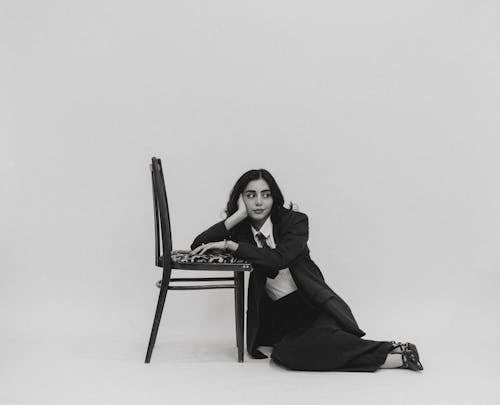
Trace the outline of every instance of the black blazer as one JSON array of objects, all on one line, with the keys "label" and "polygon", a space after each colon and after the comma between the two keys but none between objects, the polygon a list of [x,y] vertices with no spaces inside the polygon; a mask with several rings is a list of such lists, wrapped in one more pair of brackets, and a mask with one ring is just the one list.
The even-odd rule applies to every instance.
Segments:
[{"label": "black blazer", "polygon": [[238,248],[233,254],[252,263],[254,269],[249,278],[247,310],[247,351],[253,358],[268,358],[264,354],[257,350],[259,343],[256,339],[259,329],[259,314],[265,287],[266,277],[274,278],[280,269],[288,268],[302,298],[309,304],[328,314],[332,319],[332,324],[359,337],[364,336],[365,332],[360,329],[348,305],[325,283],[324,278],[320,270],[310,257],[307,244],[309,231],[307,215],[298,211],[284,211],[283,215],[277,221],[273,218],[273,234],[276,245],[275,249],[259,248],[254,240],[248,217],[229,231],[225,227],[224,220],[218,222],[197,236],[191,245],[192,250],[203,243],[231,239],[239,244]]}]

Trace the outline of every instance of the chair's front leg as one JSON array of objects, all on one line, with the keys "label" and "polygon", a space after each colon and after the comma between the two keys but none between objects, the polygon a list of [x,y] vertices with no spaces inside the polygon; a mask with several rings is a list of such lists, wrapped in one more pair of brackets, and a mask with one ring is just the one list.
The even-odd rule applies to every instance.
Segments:
[{"label": "chair's front leg", "polygon": [[244,273],[240,271],[234,271],[235,287],[235,310],[236,332],[236,339],[238,354],[238,362],[244,362]]},{"label": "chair's front leg", "polygon": [[160,323],[165,301],[167,293],[171,275],[171,269],[164,269],[163,272],[162,280],[154,320],[151,332],[145,360],[145,363],[149,363],[151,358],[152,353],[155,343]]}]

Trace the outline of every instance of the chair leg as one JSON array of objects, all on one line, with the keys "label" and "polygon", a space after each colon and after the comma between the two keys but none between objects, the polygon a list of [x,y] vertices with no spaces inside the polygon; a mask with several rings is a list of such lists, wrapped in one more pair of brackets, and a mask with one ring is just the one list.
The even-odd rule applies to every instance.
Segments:
[{"label": "chair leg", "polygon": [[235,310],[236,332],[236,339],[238,354],[238,362],[244,362],[244,272],[234,272],[235,284]]},{"label": "chair leg", "polygon": [[155,316],[151,332],[146,355],[145,363],[149,363],[151,358],[152,353],[155,343],[163,310],[166,297],[171,274],[171,269],[167,270],[164,269],[163,273],[161,286],[155,314]]}]

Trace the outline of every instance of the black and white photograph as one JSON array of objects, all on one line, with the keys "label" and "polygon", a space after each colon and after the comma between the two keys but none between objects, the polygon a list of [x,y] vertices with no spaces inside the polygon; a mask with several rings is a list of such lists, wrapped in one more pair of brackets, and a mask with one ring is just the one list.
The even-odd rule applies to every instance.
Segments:
[{"label": "black and white photograph", "polygon": [[493,1],[244,1],[27,1],[0,0],[0,240],[0,405],[137,405],[141,404],[285,405],[322,404],[495,405],[500,403],[500,345],[500,103],[500,3]]}]

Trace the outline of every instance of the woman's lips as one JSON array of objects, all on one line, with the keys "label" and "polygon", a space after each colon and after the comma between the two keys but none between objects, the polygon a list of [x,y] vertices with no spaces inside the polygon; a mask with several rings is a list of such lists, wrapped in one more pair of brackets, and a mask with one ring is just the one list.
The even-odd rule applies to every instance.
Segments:
[{"label": "woman's lips", "polygon": [[265,210],[254,210],[255,213],[261,213]]}]

